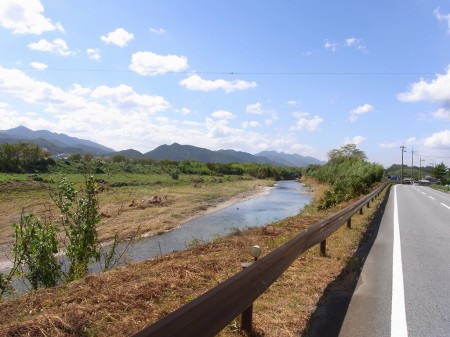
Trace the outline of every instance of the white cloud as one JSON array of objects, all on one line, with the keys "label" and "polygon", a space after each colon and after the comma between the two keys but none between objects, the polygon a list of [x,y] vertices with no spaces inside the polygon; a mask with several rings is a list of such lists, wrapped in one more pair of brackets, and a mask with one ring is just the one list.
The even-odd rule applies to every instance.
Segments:
[{"label": "white cloud", "polygon": [[450,109],[448,108],[441,108],[436,111],[432,113],[432,116],[437,119],[441,119],[450,121]]},{"label": "white cloud", "polygon": [[366,51],[366,47],[363,41],[360,39],[353,37],[349,37],[351,38],[347,38],[344,43],[344,46],[349,47],[353,47],[360,51],[364,52]]},{"label": "white cloud", "polygon": [[279,118],[277,114],[276,113],[272,113],[271,117],[270,118],[265,120],[266,125],[272,125],[273,123],[274,122],[279,120]]},{"label": "white cloud", "polygon": [[352,122],[354,122],[358,120],[359,116],[360,116],[363,114],[370,112],[374,110],[374,107],[370,104],[366,104],[360,106],[350,111],[350,115],[349,120]]},{"label": "white cloud", "polygon": [[176,109],[175,112],[180,113],[183,115],[187,115],[191,113],[191,110],[185,107],[184,107],[180,109]]},{"label": "white cloud", "polygon": [[86,50],[87,56],[88,54],[89,59],[96,60],[96,61],[100,60],[101,56],[100,54],[100,50],[95,48],[89,48]]},{"label": "white cloud", "polygon": [[131,63],[128,68],[141,75],[148,76],[163,74],[169,72],[179,72],[184,70],[188,68],[188,61],[185,56],[169,55],[164,56],[156,54],[152,52],[137,52],[132,55]]},{"label": "white cloud", "polygon": [[69,49],[67,43],[62,39],[59,38],[55,39],[51,42],[45,39],[41,39],[40,41],[33,43],[28,44],[28,47],[33,50],[48,52],[63,56],[68,56],[72,54],[73,54]]},{"label": "white cloud", "polygon": [[237,90],[244,90],[256,87],[256,82],[250,82],[239,80],[230,81],[226,81],[222,79],[212,80],[206,80],[202,78],[198,75],[192,75],[187,78],[179,82],[179,84],[185,87],[189,90],[202,91],[211,91],[215,90],[222,89],[227,93]]},{"label": "white cloud", "polygon": [[[15,69],[5,69],[0,67],[0,91],[4,95],[9,95],[28,104],[33,114],[15,112],[5,103],[0,103],[0,125],[7,128],[24,125],[33,129],[47,129],[57,132],[63,132],[72,136],[90,139],[116,149],[134,148],[141,151],[147,151],[161,144],[175,142],[186,144],[208,144],[208,148],[214,149],[229,148],[250,152],[258,152],[267,148],[272,137],[252,131],[256,124],[251,122],[248,125],[249,129],[230,127],[228,119],[205,118],[204,122],[192,121],[177,122],[166,115],[158,114],[170,108],[170,104],[162,97],[139,93],[129,86],[124,84],[113,87],[105,85],[88,88],[75,83],[67,90],[55,86],[49,83],[33,79],[22,71]],[[228,112],[215,112],[214,117],[232,118]],[[297,143],[294,138],[286,146]],[[180,112],[188,113],[190,109],[184,108]]]},{"label": "white cloud", "polygon": [[261,124],[257,121],[245,121],[242,123],[242,127],[244,128],[253,127],[259,127],[260,125]]},{"label": "white cloud", "polygon": [[345,42],[345,46],[351,46],[356,44],[358,40],[359,39],[357,39],[353,37],[351,38],[347,38]]},{"label": "white cloud", "polygon": [[229,111],[219,110],[212,113],[211,116],[215,118],[225,120],[229,120],[235,118],[235,115]]},{"label": "white cloud", "polygon": [[295,112],[294,111],[293,116],[297,118],[297,120],[296,125],[290,128],[290,130],[299,130],[316,131],[319,125],[323,122],[323,118],[317,115],[311,118],[306,118],[311,114],[304,112]]},{"label": "white cloud", "polygon": [[226,137],[235,136],[241,133],[242,133],[242,131],[238,129],[234,129],[228,126],[228,121],[226,120],[214,120],[210,118],[206,117],[206,125],[208,137],[213,138],[222,138]]},{"label": "white cloud", "polygon": [[359,145],[367,140],[367,138],[362,136],[355,136],[352,138],[346,138],[344,142],[344,144],[352,144]]},{"label": "white cloud", "polygon": [[338,44],[333,42],[330,42],[327,38],[324,43],[324,47],[325,49],[330,51],[335,52],[338,50]]},{"label": "white cloud", "polygon": [[44,70],[48,68],[48,65],[40,62],[31,62],[30,65],[35,69],[40,70]]},{"label": "white cloud", "polygon": [[413,84],[408,92],[398,94],[397,97],[400,101],[408,102],[429,101],[443,101],[445,102],[450,101],[450,66],[448,66],[446,74],[437,74],[435,79],[431,81],[427,81],[423,79]]},{"label": "white cloud", "polygon": [[137,94],[130,86],[123,84],[116,87],[109,87],[105,85],[97,87],[96,89],[92,91],[91,96],[96,99],[101,99],[106,101],[110,107],[117,108],[124,112],[131,111],[141,112],[146,114],[164,110],[167,109],[170,105],[162,96],[153,96],[142,94]]},{"label": "white cloud", "polygon": [[133,40],[134,39],[134,35],[133,34],[128,32],[123,28],[117,28],[114,32],[110,32],[105,36],[101,36],[100,39],[107,44],[113,44],[120,47],[125,47],[129,41]]},{"label": "white cloud", "polygon": [[150,30],[149,28],[150,32],[155,33],[153,34],[161,35],[166,33],[166,30],[162,28],[150,28]]},{"label": "white cloud", "polygon": [[289,102],[288,100],[288,105],[294,107],[298,106],[299,105],[297,101],[295,100],[290,100]]},{"label": "white cloud", "polygon": [[448,29],[448,33],[450,33],[450,14],[441,14],[440,9],[438,6],[433,12],[436,17],[439,21],[447,21]]},{"label": "white cloud", "polygon": [[445,130],[443,131],[434,133],[429,137],[425,138],[423,142],[423,145],[428,148],[446,148],[446,149],[450,148],[450,130]]},{"label": "white cloud", "polygon": [[44,32],[57,30],[64,32],[63,26],[59,23],[53,24],[49,18],[43,16],[44,8],[40,0],[24,0],[20,1],[14,0],[0,0],[0,25],[5,28],[11,30],[15,34],[34,34],[38,35]]},{"label": "white cloud", "polygon": [[34,80],[21,71],[14,69],[8,69],[0,68],[0,91],[14,96],[32,105],[32,109],[36,111],[43,109],[39,114],[46,115],[46,119],[58,124],[52,126],[52,130],[60,129],[68,131],[81,132],[88,138],[94,138],[98,136],[93,130],[116,129],[122,129],[132,124],[146,124],[154,113],[167,109],[171,105],[162,97],[136,93],[131,87],[122,84],[116,87],[100,86],[93,89],[85,88],[77,84],[67,91],[45,82]]},{"label": "white cloud", "polygon": [[262,104],[258,102],[256,103],[247,105],[246,107],[246,111],[247,113],[256,114],[264,114],[265,112],[262,108]]},{"label": "white cloud", "polygon": [[406,141],[404,140],[388,142],[384,142],[379,144],[380,147],[385,148],[399,148],[402,146],[412,146],[420,144],[416,137],[409,137]]}]

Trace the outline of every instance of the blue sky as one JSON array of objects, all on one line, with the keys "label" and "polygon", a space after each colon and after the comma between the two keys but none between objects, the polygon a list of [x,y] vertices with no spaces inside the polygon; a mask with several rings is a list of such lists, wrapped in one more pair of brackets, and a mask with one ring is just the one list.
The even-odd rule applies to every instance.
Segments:
[{"label": "blue sky", "polygon": [[236,1],[183,1],[1,0],[0,5],[0,130],[23,125],[35,130],[44,129],[94,141],[118,150],[133,148],[145,153],[160,145],[175,142],[213,149],[231,149],[253,153],[269,150],[326,158],[328,151],[353,142],[367,154],[369,160],[388,166],[401,161],[400,145],[406,146],[405,162],[410,164],[414,150],[414,165],[444,162],[450,166],[450,2],[429,0],[365,1],[348,0],[334,1]]}]

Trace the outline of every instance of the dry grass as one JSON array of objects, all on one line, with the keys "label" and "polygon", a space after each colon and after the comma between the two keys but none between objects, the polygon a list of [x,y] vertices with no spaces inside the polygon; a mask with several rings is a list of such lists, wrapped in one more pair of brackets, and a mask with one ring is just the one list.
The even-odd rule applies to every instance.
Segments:
[{"label": "dry grass", "polygon": [[[327,215],[314,212],[311,206],[302,214],[262,228],[255,228],[180,252],[156,259],[137,263],[99,275],[91,275],[80,281],[50,289],[37,291],[0,303],[0,336],[129,336],[203,293],[240,270],[241,263],[251,261],[247,251],[251,245],[260,244],[265,255],[302,230]],[[375,209],[371,207],[363,216],[355,215],[352,221],[352,229],[341,228],[327,240],[327,257],[320,256],[318,247],[314,247],[301,256],[269,290],[255,302],[254,322],[258,336],[299,336],[307,325],[308,320],[328,284],[335,279],[354,252]],[[221,332],[220,336],[242,336],[236,328],[237,323],[232,321],[229,326]]]},{"label": "dry grass", "polygon": [[[98,227],[99,241],[106,241],[112,239],[116,232],[123,237],[131,236],[139,227],[141,233],[152,235],[173,229],[186,221],[207,211],[214,208],[219,202],[247,193],[254,193],[259,188],[270,185],[270,181],[251,179],[234,180],[205,177],[202,183],[193,184],[190,180],[173,184],[155,182],[134,186],[113,187],[105,183],[98,195],[101,212],[106,215]],[[12,224],[19,221],[22,211],[31,212],[41,217],[55,217],[58,213],[50,198],[48,186],[41,182],[22,181],[1,184],[0,193],[0,245],[12,242]],[[156,197],[162,201],[158,203],[152,201]]]}]

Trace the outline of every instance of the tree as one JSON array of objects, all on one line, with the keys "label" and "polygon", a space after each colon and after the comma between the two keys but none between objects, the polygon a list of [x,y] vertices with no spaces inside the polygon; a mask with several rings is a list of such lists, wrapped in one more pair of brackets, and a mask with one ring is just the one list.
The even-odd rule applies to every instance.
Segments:
[{"label": "tree", "polygon": [[68,158],[70,160],[68,161],[76,162],[80,162],[82,157],[80,153],[73,153],[71,154],[70,154]]},{"label": "tree", "polygon": [[441,183],[446,183],[447,177],[448,168],[447,167],[442,161],[441,163],[436,165],[433,170],[433,174],[436,179],[440,180]]},{"label": "tree", "polygon": [[85,180],[85,188],[83,192],[76,191],[74,184],[64,179],[57,186],[56,191],[52,193],[51,197],[61,212],[61,218],[62,226],[68,240],[65,244],[65,250],[67,258],[69,262],[69,271],[67,277],[68,281],[80,278],[86,275],[88,271],[88,264],[94,261],[99,261],[100,257],[100,250],[97,241],[97,233],[96,226],[100,221],[102,217],[98,209],[98,202],[95,193],[95,179],[91,176]]},{"label": "tree", "polygon": [[15,144],[6,143],[0,144],[0,172],[13,173],[25,173],[46,172],[48,169],[48,165],[54,164],[54,160],[49,158],[50,154],[49,152],[41,148],[37,145],[36,145],[23,142]]},{"label": "tree", "polygon": [[356,144],[347,144],[342,146],[338,149],[334,149],[330,151],[329,151],[327,155],[330,162],[334,162],[338,163],[342,162],[347,159],[356,160],[366,161],[367,159],[366,155],[365,155],[364,151],[360,150],[356,148]]}]

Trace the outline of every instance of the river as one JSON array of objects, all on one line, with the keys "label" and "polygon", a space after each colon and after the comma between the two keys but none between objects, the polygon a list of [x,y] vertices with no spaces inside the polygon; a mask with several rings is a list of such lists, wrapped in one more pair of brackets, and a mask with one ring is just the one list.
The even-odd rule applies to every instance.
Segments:
[{"label": "river", "polygon": [[142,260],[185,249],[194,241],[207,242],[219,236],[224,236],[233,232],[243,230],[249,227],[263,226],[299,213],[305,206],[311,202],[312,198],[307,189],[303,184],[296,181],[279,181],[273,187],[269,189],[269,193],[240,202],[221,210],[195,219],[187,222],[180,227],[169,232],[159,235],[140,239],[129,246],[127,253],[127,260],[131,262]]}]

